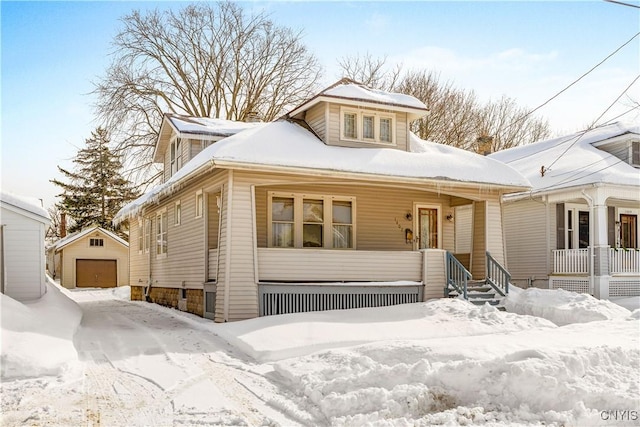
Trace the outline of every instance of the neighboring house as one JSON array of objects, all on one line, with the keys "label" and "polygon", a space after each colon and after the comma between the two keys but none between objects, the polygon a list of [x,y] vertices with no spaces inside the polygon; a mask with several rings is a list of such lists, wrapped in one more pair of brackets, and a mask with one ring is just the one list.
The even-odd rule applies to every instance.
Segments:
[{"label": "neighboring house", "polygon": [[523,287],[531,286],[556,288],[593,294],[599,297],[640,295],[640,259],[638,219],[640,211],[640,126],[616,123],[591,130],[494,153],[490,156],[513,167],[529,179],[533,187],[530,191],[505,196],[503,209],[507,256],[507,266],[512,274],[512,282]]},{"label": "neighboring house", "polygon": [[0,269],[1,291],[12,298],[21,301],[37,299],[46,293],[45,257],[45,233],[50,221],[48,214],[39,201],[7,193],[0,192]]},{"label": "neighboring house", "polygon": [[108,287],[125,286],[129,284],[129,243],[113,233],[98,226],[94,226],[67,236],[59,240],[47,250],[49,273],[54,277],[59,279],[61,285],[67,288],[84,287]]},{"label": "neighboring house", "polygon": [[[409,131],[410,122],[427,114],[427,107],[414,97],[371,89],[343,79],[279,119],[269,123],[230,123],[224,120],[187,118],[166,114],[156,146],[155,160],[164,162],[165,182],[123,208],[113,221],[129,221],[132,300],[146,299],[176,307],[222,322],[290,312],[391,304],[445,296],[449,254],[455,252],[476,278],[485,278],[489,252],[500,263],[504,258],[501,217],[501,196],[530,188],[527,180],[514,170],[498,161],[463,150],[421,140]],[[471,210],[473,219],[456,231],[456,209]],[[462,251],[457,251],[456,242],[461,242]]]}]

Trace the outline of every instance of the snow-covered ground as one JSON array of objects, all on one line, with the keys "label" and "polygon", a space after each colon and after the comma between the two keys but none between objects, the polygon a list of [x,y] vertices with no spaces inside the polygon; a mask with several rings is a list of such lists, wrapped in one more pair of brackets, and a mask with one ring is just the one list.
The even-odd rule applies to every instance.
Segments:
[{"label": "snow-covered ground", "polygon": [[540,425],[577,426],[595,425],[636,426],[640,424],[640,297],[611,302],[569,292],[532,289],[512,292],[506,303],[507,313],[488,306],[476,307],[457,299],[443,299],[392,307],[273,316],[232,323],[221,324],[153,304],[128,301],[128,289],[66,291],[50,283],[47,295],[38,302],[23,305],[1,294],[2,310],[2,419],[2,426],[35,425],[77,426],[194,425],[342,425],[419,426],[444,425]]}]

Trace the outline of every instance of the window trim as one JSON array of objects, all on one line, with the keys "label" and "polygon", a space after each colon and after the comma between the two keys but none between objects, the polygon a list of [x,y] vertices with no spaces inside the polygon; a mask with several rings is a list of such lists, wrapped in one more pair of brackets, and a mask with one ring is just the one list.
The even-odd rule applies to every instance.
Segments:
[{"label": "window trim", "polygon": [[[386,146],[397,146],[396,123],[396,114],[392,112],[378,111],[375,110],[361,109],[345,106],[340,106],[340,116],[339,141],[361,142]],[[351,114],[355,115],[356,121],[355,125],[356,133],[355,138],[345,136],[345,114]],[[383,141],[381,138],[381,119],[390,119],[391,123],[390,136],[392,141]],[[373,126],[374,134],[374,138],[364,138],[364,117],[374,117],[374,122]]]},{"label": "window trim", "polygon": [[138,217],[138,235],[137,239],[138,243],[138,254],[142,254],[144,251],[144,238],[143,231],[144,231],[143,227],[144,221],[142,217]]},{"label": "window trim", "polygon": [[[629,153],[629,164],[632,166],[636,167],[640,167],[640,140],[634,140],[630,142]],[[636,159],[637,157],[637,161],[635,161]]]},{"label": "window trim", "polygon": [[[89,237],[88,244],[90,248],[103,248],[105,247],[104,240],[106,240],[102,237]],[[102,244],[93,244],[94,242],[98,243],[99,242]]]},{"label": "window trim", "polygon": [[[167,209],[165,208],[156,213],[156,258],[163,258],[167,257],[168,249],[168,222]],[[165,236],[163,241],[162,236]]]},{"label": "window trim", "polygon": [[[356,235],[357,237],[356,212],[356,197],[336,195],[304,193],[294,193],[274,191],[268,191],[267,198],[267,248],[292,249],[302,249],[306,250],[311,249],[334,250],[356,250],[357,244]],[[273,246],[273,229],[272,204],[273,198],[292,198],[294,203],[294,217],[293,222],[294,246],[290,248]],[[303,247],[303,205],[305,199],[323,200],[323,243],[322,247]],[[337,248],[333,247],[333,201],[351,202],[351,218],[352,236],[351,247],[347,248]]]},{"label": "window trim", "polygon": [[204,195],[202,190],[198,190],[195,194],[195,218],[202,218],[204,215]]},{"label": "window trim", "polygon": [[177,200],[174,205],[174,226],[178,226],[181,225],[181,218],[182,214],[181,209],[181,204],[180,200]]},{"label": "window trim", "polygon": [[148,218],[144,218],[143,221],[143,227],[144,227],[143,231],[144,235],[143,239],[144,239],[143,245],[144,249],[144,253],[146,254],[150,253],[150,249],[152,240],[151,239],[153,228],[153,226],[152,219]]}]

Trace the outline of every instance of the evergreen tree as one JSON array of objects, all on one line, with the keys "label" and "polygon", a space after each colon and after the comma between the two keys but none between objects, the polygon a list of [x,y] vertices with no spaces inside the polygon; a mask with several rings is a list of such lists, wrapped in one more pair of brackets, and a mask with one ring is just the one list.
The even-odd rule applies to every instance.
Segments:
[{"label": "evergreen tree", "polygon": [[120,232],[119,228],[113,226],[112,219],[121,207],[138,196],[137,191],[131,182],[123,178],[120,156],[112,152],[109,147],[109,136],[106,130],[100,127],[91,133],[91,138],[85,140],[86,147],[79,150],[73,161],[75,165],[74,171],[69,171],[58,166],[58,170],[66,177],[68,182],[63,182],[57,179],[50,181],[63,189],[63,193],[58,196],[62,199],[58,205],[59,209],[65,212],[74,221],[68,231],[72,233],[93,225],[97,225],[105,229]]}]

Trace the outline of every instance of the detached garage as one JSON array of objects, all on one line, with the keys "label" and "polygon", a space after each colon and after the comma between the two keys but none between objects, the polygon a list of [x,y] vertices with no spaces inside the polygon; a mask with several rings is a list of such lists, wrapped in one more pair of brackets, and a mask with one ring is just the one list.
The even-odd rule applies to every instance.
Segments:
[{"label": "detached garage", "polygon": [[98,288],[105,288],[129,285],[128,243],[120,237],[109,231],[99,227],[92,227],[66,237],[58,241],[54,246],[49,249],[49,259],[55,259],[54,269],[56,277],[60,277],[60,284],[67,288],[85,287]]},{"label": "detached garage", "polygon": [[46,291],[45,258],[44,238],[46,229],[49,225],[50,221],[47,211],[41,207],[38,200],[1,192],[0,203],[0,282],[1,292],[19,301],[26,301],[40,298]]}]

